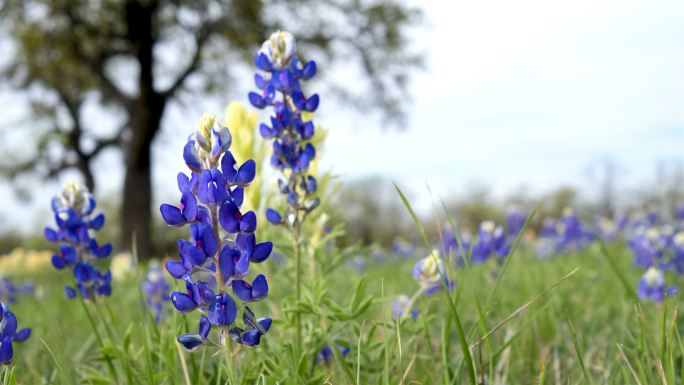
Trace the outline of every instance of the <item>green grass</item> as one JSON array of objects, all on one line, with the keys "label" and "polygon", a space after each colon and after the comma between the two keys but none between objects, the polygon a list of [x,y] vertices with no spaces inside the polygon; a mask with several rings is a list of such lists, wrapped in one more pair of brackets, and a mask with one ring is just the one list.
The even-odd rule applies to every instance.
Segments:
[{"label": "green grass", "polygon": [[[452,271],[458,284],[451,298],[461,323],[460,327],[443,292],[417,301],[421,314],[416,322],[410,318],[392,321],[389,303],[399,294],[412,295],[419,287],[411,279],[412,260],[396,260],[373,266],[361,274],[344,265],[328,273],[308,275],[301,302],[294,303],[291,269],[270,264],[271,296],[257,306],[258,312],[271,314],[277,321],[258,349],[241,349],[232,359],[204,350],[180,355],[174,340],[178,333],[196,328],[196,315],[172,316],[157,326],[141,305],[136,275],[115,283],[113,296],[97,309],[86,303],[103,343],[99,343],[78,300],[66,300],[61,289],[66,275],[48,268],[33,277],[43,289],[44,299],[23,298],[12,306],[21,326],[33,327],[31,339],[15,346],[14,375],[18,384],[118,383],[139,384],[185,384],[184,365],[191,384],[318,384],[328,382],[335,384],[468,384],[473,383],[542,384],[681,384],[684,347],[681,334],[682,322],[676,297],[665,304],[637,303],[631,293],[625,293],[625,285],[636,281],[639,274],[623,244],[607,245],[612,260],[608,261],[597,245],[579,254],[562,255],[548,260],[537,260],[524,246],[513,256],[503,279],[493,276],[488,266],[478,265]],[[334,354],[331,364],[315,363],[315,355],[326,343],[352,347],[349,355]],[[296,356],[293,316],[301,313],[304,333],[303,354]],[[482,332],[477,304],[487,304],[482,310],[489,333]],[[490,304],[485,300],[499,281],[499,287]],[[465,350],[458,328],[468,331]],[[473,358],[472,375],[467,368],[468,354]],[[328,258],[327,253],[319,253],[316,258]],[[485,334],[487,343],[478,342]]]}]

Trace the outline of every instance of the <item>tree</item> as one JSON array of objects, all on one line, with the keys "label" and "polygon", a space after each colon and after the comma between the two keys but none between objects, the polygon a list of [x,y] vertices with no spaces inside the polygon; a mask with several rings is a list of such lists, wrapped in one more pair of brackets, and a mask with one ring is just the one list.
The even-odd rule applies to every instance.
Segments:
[{"label": "tree", "polygon": [[[0,9],[1,28],[13,41],[12,61],[2,70],[2,79],[32,96],[33,128],[42,123],[34,154],[17,160],[3,169],[11,177],[26,173],[52,177],[68,169],[79,169],[90,189],[96,188],[91,162],[105,149],[112,148],[122,151],[125,159],[125,178],[122,197],[122,240],[125,247],[130,245],[133,233],[137,235],[139,251],[144,255],[150,251],[150,228],[152,195],[150,149],[170,103],[194,96],[225,90],[230,83],[230,74],[241,65],[251,65],[255,52],[270,33],[282,28],[294,33],[303,52],[322,61],[320,68],[356,65],[365,79],[350,83],[348,78],[337,82],[328,75],[326,83],[341,98],[356,105],[382,111],[386,117],[401,119],[403,111],[399,102],[405,99],[406,77],[420,61],[418,56],[410,52],[405,33],[420,14],[392,0],[286,0],[267,5],[257,0],[210,1],[114,0],[89,1],[75,0],[6,0]],[[85,121],[83,114],[88,105],[121,115],[120,128],[109,135],[103,135],[98,122]]]}]

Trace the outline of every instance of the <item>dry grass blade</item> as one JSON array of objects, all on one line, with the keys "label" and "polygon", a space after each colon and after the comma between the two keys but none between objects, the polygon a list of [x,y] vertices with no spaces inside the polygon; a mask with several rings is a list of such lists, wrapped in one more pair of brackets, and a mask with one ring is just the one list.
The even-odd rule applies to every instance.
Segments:
[{"label": "dry grass blade", "polygon": [[482,337],[469,346],[472,349],[482,343],[490,336],[512,319],[534,303],[550,291],[568,279],[577,272],[580,268],[576,268],[556,282],[550,286],[521,306],[508,316],[501,321]]},{"label": "dry grass blade", "polygon": [[618,355],[620,359],[624,362],[632,375],[637,385],[643,385],[639,379],[637,374],[636,372],[630,363],[623,350],[623,346],[619,344],[617,345],[618,349]]}]

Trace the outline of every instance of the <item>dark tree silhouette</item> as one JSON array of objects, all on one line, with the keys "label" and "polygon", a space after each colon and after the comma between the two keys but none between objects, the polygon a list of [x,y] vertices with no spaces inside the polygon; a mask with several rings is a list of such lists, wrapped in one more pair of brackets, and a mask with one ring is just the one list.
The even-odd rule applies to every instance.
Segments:
[{"label": "dark tree silhouette", "polygon": [[[170,102],[183,98],[222,91],[230,81],[230,75],[238,67],[252,64],[253,56],[263,40],[279,28],[294,33],[303,52],[322,61],[318,68],[342,67],[359,74],[359,82],[337,81],[328,76],[326,83],[334,93],[352,104],[381,111],[388,118],[401,119],[403,111],[398,102],[405,99],[405,78],[421,60],[410,51],[405,35],[419,13],[391,0],[292,0],[276,1],[271,4],[256,0],[211,1],[111,0],[92,1],[72,0],[6,0],[0,9],[0,29],[12,43],[11,59],[2,70],[2,80],[30,96],[32,106],[31,129],[36,140],[35,152],[26,158],[17,157],[2,169],[11,178],[27,173],[50,177],[69,169],[77,169],[82,173],[89,188],[94,189],[92,162],[104,149],[113,148],[122,151],[125,159],[125,179],[122,194],[122,242],[129,247],[133,234],[137,235],[138,249],[144,255],[151,251],[150,223],[152,198],[150,149]],[[84,109],[88,104],[121,115],[120,127],[116,132],[103,135],[100,122],[84,119]]]}]

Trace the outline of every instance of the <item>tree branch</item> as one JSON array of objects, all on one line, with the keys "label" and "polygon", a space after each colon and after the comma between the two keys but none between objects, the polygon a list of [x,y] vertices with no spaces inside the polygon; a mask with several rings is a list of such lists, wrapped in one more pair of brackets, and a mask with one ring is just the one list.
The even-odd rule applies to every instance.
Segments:
[{"label": "tree branch", "polygon": [[183,87],[188,77],[194,73],[198,69],[204,48],[212,33],[214,33],[217,25],[217,23],[208,23],[197,33],[195,41],[195,50],[191,60],[183,71],[179,75],[169,88],[161,92],[161,95],[165,98],[172,97],[177,91]]}]

